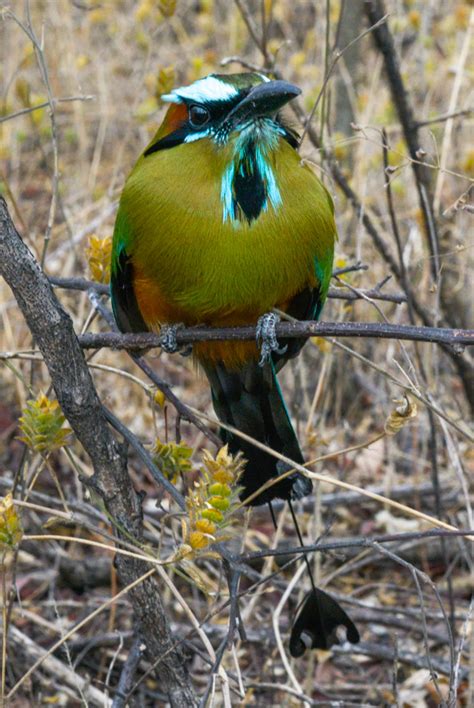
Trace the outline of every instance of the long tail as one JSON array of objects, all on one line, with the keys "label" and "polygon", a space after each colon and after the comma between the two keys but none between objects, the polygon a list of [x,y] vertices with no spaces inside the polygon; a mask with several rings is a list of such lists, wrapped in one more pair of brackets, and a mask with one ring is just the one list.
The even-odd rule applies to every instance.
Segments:
[{"label": "long tail", "polygon": [[[271,364],[261,367],[255,362],[250,362],[237,371],[229,371],[223,364],[203,365],[211,387],[214,408],[219,419],[294,461],[301,464],[304,460],[282,396],[275,372]],[[241,450],[247,462],[241,481],[243,487],[242,500],[254,493],[268,480],[278,477],[289,468],[286,464],[252,444],[222,428],[221,435],[223,441],[229,445],[229,449],[233,454]],[[312,487],[311,480],[296,472],[290,476],[266,490],[251,501],[250,505],[260,505],[277,498],[288,500],[301,498],[311,493]]]},{"label": "long tail", "polygon": [[[214,408],[220,420],[300,464],[304,460],[283,399],[273,365],[261,367],[256,363],[250,363],[238,371],[228,371],[223,364],[203,366],[211,386]],[[308,647],[328,649],[339,641],[336,632],[339,625],[345,626],[347,639],[354,643],[359,642],[359,634],[354,624],[338,603],[329,595],[316,587],[307,554],[303,553],[312,588],[300,607],[293,625],[290,640],[290,652],[293,657],[300,657]],[[288,467],[263,450],[222,428],[221,436],[233,454],[239,451],[243,453],[247,461],[241,481],[243,486],[242,500],[255,492],[267,481],[281,475]],[[271,501],[276,498],[287,499],[300,545],[304,544],[292,501],[310,494],[312,490],[311,480],[296,472],[290,476],[261,493],[250,501],[251,506],[268,503],[274,519]]]}]

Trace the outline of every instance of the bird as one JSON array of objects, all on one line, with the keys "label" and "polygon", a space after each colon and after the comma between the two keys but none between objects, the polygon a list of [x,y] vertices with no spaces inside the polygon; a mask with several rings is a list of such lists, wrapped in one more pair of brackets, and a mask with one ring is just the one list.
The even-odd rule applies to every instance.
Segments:
[{"label": "bird", "polygon": [[[121,194],[114,231],[111,266],[111,302],[116,322],[121,332],[159,332],[164,350],[176,351],[176,331],[181,326],[207,325],[214,327],[257,326],[257,341],[201,341],[193,344],[192,356],[209,380],[214,409],[223,426],[220,435],[232,454],[241,452],[247,462],[240,480],[242,499],[251,505],[271,504],[275,498],[289,502],[301,546],[302,540],[292,503],[313,491],[310,479],[261,447],[254,446],[249,437],[301,466],[305,461],[276,375],[285,364],[299,353],[306,340],[292,339],[278,341],[275,331],[280,312],[299,320],[317,320],[327,297],[337,237],[333,201],[326,187],[298,153],[299,136],[282,109],[302,92],[296,85],[255,71],[230,74],[211,74],[161,96],[161,101],[169,105],[164,120],[134,166]],[[355,626],[334,599],[315,586],[308,562],[312,589],[295,622],[289,649],[300,656],[307,646],[326,648],[333,642],[337,625],[346,625],[348,639],[359,638]]]}]

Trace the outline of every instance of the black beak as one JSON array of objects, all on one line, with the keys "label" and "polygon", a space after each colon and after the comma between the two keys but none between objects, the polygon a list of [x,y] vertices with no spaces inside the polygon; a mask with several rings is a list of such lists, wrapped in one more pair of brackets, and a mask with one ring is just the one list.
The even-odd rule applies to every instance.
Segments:
[{"label": "black beak", "polygon": [[288,82],[281,80],[275,80],[260,84],[253,88],[229,113],[225,119],[226,122],[230,120],[234,123],[241,122],[250,117],[256,118],[274,114],[284,105],[302,92],[300,88]]}]

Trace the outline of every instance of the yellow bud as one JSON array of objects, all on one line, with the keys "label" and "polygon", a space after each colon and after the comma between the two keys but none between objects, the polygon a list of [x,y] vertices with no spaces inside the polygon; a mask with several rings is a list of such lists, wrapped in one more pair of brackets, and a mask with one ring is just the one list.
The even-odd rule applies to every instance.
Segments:
[{"label": "yellow bud", "polygon": [[17,97],[20,101],[23,106],[29,107],[30,103],[30,86],[26,79],[19,77],[15,83],[15,93]]},{"label": "yellow bud", "polygon": [[158,405],[162,408],[163,408],[164,404],[165,404],[166,398],[164,394],[161,390],[157,390],[154,394],[153,401]]},{"label": "yellow bud", "polygon": [[230,496],[231,492],[230,487],[226,484],[216,483],[209,486],[209,493],[212,495],[226,497]]},{"label": "yellow bud", "polygon": [[219,496],[212,496],[209,500],[209,504],[215,509],[221,511],[225,511],[229,508],[230,504],[230,500],[228,498],[224,498]]},{"label": "yellow bud", "polygon": [[110,269],[112,245],[112,237],[108,236],[102,239],[93,234],[88,238],[88,246],[85,251],[86,258],[87,258],[90,271],[92,277],[95,281],[106,284],[110,282]]},{"label": "yellow bud", "polygon": [[0,500],[0,549],[5,546],[10,547],[16,546],[20,541],[23,533],[19,516],[16,508],[14,504],[12,494],[10,493]]},{"label": "yellow bud", "polygon": [[474,178],[474,149],[470,149],[465,152],[465,157],[463,163],[463,169],[467,174],[467,176]]},{"label": "yellow bud", "polygon": [[222,513],[216,509],[213,508],[209,509],[204,509],[201,514],[202,518],[209,520],[217,524],[222,523],[224,517]]},{"label": "yellow bud", "polygon": [[216,527],[214,523],[206,518],[197,520],[195,525],[197,530],[205,534],[213,535],[216,531]]},{"label": "yellow bud", "polygon": [[96,8],[88,13],[87,18],[91,24],[103,24],[107,22],[108,17],[108,13],[105,8]]},{"label": "yellow bud", "polygon": [[158,75],[156,82],[155,96],[158,100],[161,96],[161,95],[169,93],[173,88],[175,80],[175,71],[174,66],[167,66],[169,67],[164,67],[159,70]]},{"label": "yellow bud", "polygon": [[147,19],[152,16],[153,8],[152,3],[148,0],[142,0],[138,6],[135,11],[135,18],[139,23]]},{"label": "yellow bud", "polygon": [[189,545],[195,550],[199,550],[205,548],[209,545],[209,539],[202,533],[198,531],[195,531],[190,533],[188,541]]},{"label": "yellow bud", "polygon": [[470,10],[467,4],[461,4],[455,8],[455,19],[457,28],[463,30],[467,29],[469,24],[470,14]]},{"label": "yellow bud", "polygon": [[231,484],[234,480],[234,476],[232,472],[223,468],[218,468],[212,475],[214,480],[219,483],[224,484]]},{"label": "yellow bud", "polygon": [[29,400],[19,420],[22,434],[20,438],[31,449],[40,453],[49,453],[66,445],[71,429],[63,427],[65,420],[57,400],[51,400],[41,393],[36,400]]},{"label": "yellow bud", "polygon": [[331,343],[326,339],[322,337],[311,337],[310,339],[312,343],[313,344],[320,349],[321,352],[325,353],[329,353],[331,350]]}]

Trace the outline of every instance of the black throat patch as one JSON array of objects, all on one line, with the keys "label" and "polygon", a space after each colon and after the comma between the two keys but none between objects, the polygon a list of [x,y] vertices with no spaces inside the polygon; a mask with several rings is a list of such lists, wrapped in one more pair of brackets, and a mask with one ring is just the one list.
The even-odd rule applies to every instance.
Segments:
[{"label": "black throat patch", "polygon": [[249,223],[258,218],[265,204],[267,197],[267,191],[265,183],[259,169],[255,148],[255,144],[252,140],[246,146],[245,152],[238,165],[234,178],[232,187],[234,198],[234,207],[237,218],[246,218]]}]

